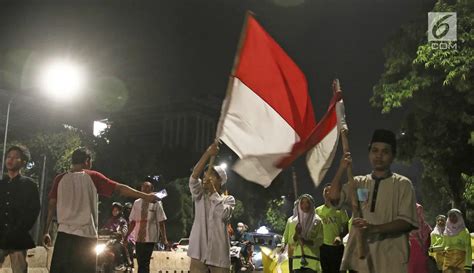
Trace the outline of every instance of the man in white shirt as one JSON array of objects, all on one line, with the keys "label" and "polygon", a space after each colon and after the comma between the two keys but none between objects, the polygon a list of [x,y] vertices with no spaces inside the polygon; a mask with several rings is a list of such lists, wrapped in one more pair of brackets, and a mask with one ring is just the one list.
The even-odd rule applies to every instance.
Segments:
[{"label": "man in white shirt", "polygon": [[[139,199],[134,202],[130,215],[130,227],[129,234],[133,231],[133,235],[136,240],[136,252],[138,264],[138,273],[150,273],[150,261],[155,244],[158,242],[161,234],[162,242],[166,245],[168,245],[165,226],[165,220],[167,219],[161,201],[154,203],[150,203],[143,199]],[[141,192],[150,193],[153,191],[153,186],[149,181],[145,181],[141,187]]]},{"label": "man in white shirt", "polygon": [[109,197],[115,192],[126,197],[137,198],[143,198],[150,202],[155,202],[159,199],[153,194],[136,191],[128,186],[114,181],[95,171],[90,170],[92,165],[91,152],[84,148],[77,148],[72,155],[72,167],[71,171],[59,175],[55,178],[53,186],[49,194],[48,215],[44,232],[43,245],[46,247],[51,245],[51,239],[49,235],[49,230],[53,217],[57,212],[58,232],[51,263],[50,273],[96,273],[96,256],[94,249],[97,242],[98,212],[98,194]]},{"label": "man in white shirt", "polygon": [[230,243],[227,231],[227,223],[230,219],[235,205],[235,200],[233,196],[220,194],[221,186],[227,182],[227,176],[225,171],[222,167],[214,166],[209,170],[205,172],[203,183],[199,177],[202,173],[209,158],[216,155],[218,151],[217,143],[213,143],[206,151],[196,165],[190,178],[189,185],[195,208],[195,215],[190,237],[190,241],[187,254],[191,259],[191,273],[207,273],[209,269],[211,273],[228,273],[230,270]]}]

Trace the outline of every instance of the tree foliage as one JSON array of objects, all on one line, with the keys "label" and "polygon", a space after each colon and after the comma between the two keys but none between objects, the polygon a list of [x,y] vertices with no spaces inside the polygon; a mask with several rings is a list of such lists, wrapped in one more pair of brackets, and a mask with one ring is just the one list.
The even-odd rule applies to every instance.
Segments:
[{"label": "tree foliage", "polygon": [[277,233],[283,234],[286,224],[287,220],[287,216],[285,211],[284,210],[285,200],[283,199],[277,199],[273,200],[270,200],[267,205],[267,209],[265,217],[265,219],[270,226],[272,230],[273,231]]},{"label": "tree foliage", "polygon": [[189,236],[193,222],[193,203],[189,189],[188,183],[190,178],[186,177],[184,178],[179,178],[168,183],[165,186],[169,196],[163,200],[163,205],[167,218],[166,225],[168,238],[172,241],[179,241],[180,238]]},{"label": "tree foliage", "polygon": [[424,204],[433,214],[444,213],[450,202],[452,206],[465,210],[470,197],[463,194],[469,185],[462,174],[472,177],[474,168],[472,163],[474,127],[474,91],[473,87],[474,35],[472,31],[474,24],[474,1],[457,0],[452,5],[440,0],[435,5],[432,11],[439,12],[455,11],[457,15],[457,49],[440,49],[432,44],[436,42],[427,42],[426,31],[426,17],[421,21],[404,26],[386,47],[384,52],[386,57],[385,70],[376,86],[371,101],[372,105],[381,109],[383,114],[403,106],[408,107],[409,111],[401,126],[399,158],[406,161],[418,159],[422,162],[424,169],[422,180],[422,191]]}]

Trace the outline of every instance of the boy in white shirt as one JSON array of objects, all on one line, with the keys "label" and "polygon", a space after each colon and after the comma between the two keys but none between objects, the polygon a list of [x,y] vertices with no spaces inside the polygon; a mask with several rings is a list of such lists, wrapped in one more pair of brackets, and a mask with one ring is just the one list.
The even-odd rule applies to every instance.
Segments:
[{"label": "boy in white shirt", "polygon": [[207,273],[209,269],[211,273],[228,273],[230,270],[230,244],[226,224],[230,220],[235,204],[235,200],[233,196],[220,194],[221,186],[225,184],[227,180],[227,176],[225,170],[219,166],[215,166],[205,172],[203,181],[199,178],[205,168],[205,166],[210,157],[217,155],[218,151],[217,143],[213,143],[206,151],[196,165],[190,178],[189,185],[195,208],[195,216],[190,238],[190,242],[188,252],[188,256],[192,258],[191,263],[191,273]]}]

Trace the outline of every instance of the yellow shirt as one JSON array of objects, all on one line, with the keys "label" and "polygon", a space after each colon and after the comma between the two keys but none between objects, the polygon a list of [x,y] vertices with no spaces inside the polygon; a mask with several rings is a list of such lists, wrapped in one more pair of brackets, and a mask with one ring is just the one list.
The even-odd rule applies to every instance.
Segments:
[{"label": "yellow shirt", "polygon": [[323,226],[324,239],[323,243],[327,245],[331,245],[332,246],[336,237],[341,235],[345,227],[347,227],[349,219],[346,210],[338,210],[333,207],[329,207],[325,205],[320,205],[315,211],[317,215],[321,218]]}]

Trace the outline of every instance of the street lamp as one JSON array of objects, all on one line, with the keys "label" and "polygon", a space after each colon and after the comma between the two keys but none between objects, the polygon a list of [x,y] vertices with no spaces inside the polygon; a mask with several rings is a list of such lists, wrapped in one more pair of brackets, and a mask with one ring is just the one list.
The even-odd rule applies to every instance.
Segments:
[{"label": "street lamp", "polygon": [[9,122],[9,118],[11,105],[13,101],[14,97],[11,97],[8,103],[7,109],[7,113],[6,118],[4,138],[2,154],[2,158],[1,173],[3,177],[3,172],[5,161],[6,146],[8,130]]},{"label": "street lamp", "polygon": [[50,97],[61,100],[70,99],[76,96],[84,86],[85,80],[85,74],[83,68],[67,60],[56,60],[56,61],[49,63],[44,69],[40,75],[38,83],[40,89]]},{"label": "street lamp", "polygon": [[[47,94],[48,97],[61,100],[70,99],[77,95],[85,85],[85,74],[82,68],[68,60],[56,60],[50,63],[43,69],[35,86]],[[7,108],[7,112],[4,133],[4,140],[3,144],[1,172],[3,174],[5,159],[6,148],[11,104],[13,103],[15,96],[12,96],[9,101]]]}]

